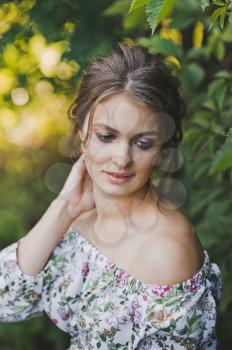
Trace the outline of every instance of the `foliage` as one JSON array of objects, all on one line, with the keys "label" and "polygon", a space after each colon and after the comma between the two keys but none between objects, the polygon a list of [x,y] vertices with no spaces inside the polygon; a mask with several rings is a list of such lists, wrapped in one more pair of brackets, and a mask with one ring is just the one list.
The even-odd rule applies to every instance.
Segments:
[{"label": "foliage", "polygon": [[[67,144],[71,129],[67,116],[67,110],[76,93],[82,72],[86,64],[93,55],[106,52],[119,37],[121,29],[117,27],[117,20],[111,17],[102,19],[101,13],[111,2],[106,0],[103,4],[96,2],[86,8],[86,1],[81,0],[77,1],[53,0],[42,1],[30,0],[15,1],[0,1],[0,156],[0,187],[1,191],[0,204],[0,221],[1,249],[14,242],[27,233],[36,223],[59,191],[67,174],[72,162]],[[54,349],[59,350],[67,348],[69,339],[67,335],[59,330],[47,317],[43,316],[18,324],[0,324],[0,338],[1,350],[15,349],[20,350]]]},{"label": "foliage", "polygon": [[[147,15],[147,20],[149,25],[152,30],[152,35],[155,30],[162,20],[169,16],[174,6],[178,1],[181,2],[181,0],[132,0],[130,8],[129,13],[139,8],[144,7]],[[209,28],[210,30],[215,23],[219,18],[220,27],[223,28],[224,26],[226,15],[230,23],[232,23],[232,4],[230,0],[228,1],[226,0],[222,1],[214,0],[211,2],[208,0],[195,0],[201,6],[204,11],[208,7],[214,7],[214,9],[209,20]]]},{"label": "foliage", "polygon": [[[231,295],[232,249],[231,233],[232,221],[229,211],[231,204],[231,158],[232,134],[231,123],[232,101],[231,45],[232,41],[231,1],[185,0],[168,1],[140,0],[92,1],[90,7],[86,1],[49,0],[45,1],[28,0],[0,1],[0,157],[1,180],[0,217],[1,248],[15,241],[27,232],[37,221],[61,187],[71,163],[67,142],[70,131],[70,125],[67,120],[67,109],[79,85],[81,75],[90,58],[108,51],[116,40],[133,46],[138,43],[148,47],[151,52],[159,52],[166,57],[167,63],[182,82],[182,90],[187,106],[187,114],[183,124],[184,138],[181,148],[184,163],[178,174],[188,193],[183,209],[192,220],[202,243],[219,266],[223,274],[224,288],[219,317],[219,350],[228,349],[232,340],[230,331],[232,299]],[[0,331],[1,349],[65,349],[68,339],[44,316],[18,325],[1,324]]]},{"label": "foliage", "polygon": [[[145,35],[137,36],[138,26],[130,31],[131,45],[141,44],[149,49],[153,53],[161,53],[166,57],[167,63],[181,80],[183,93],[187,107],[187,114],[183,124],[184,132],[184,138],[180,149],[184,159],[184,165],[177,175],[187,189],[189,195],[182,208],[191,219],[204,247],[209,250],[211,258],[218,263],[223,275],[223,296],[220,308],[218,327],[219,331],[219,349],[227,349],[231,341],[231,336],[227,324],[232,322],[230,311],[232,305],[231,286],[232,256],[231,252],[232,244],[231,235],[232,219],[229,210],[232,206],[232,201],[230,196],[232,175],[232,158],[231,125],[232,103],[231,96],[232,88],[231,57],[232,25],[230,21],[231,2],[185,0],[176,2],[168,12],[162,11],[163,6],[169,2],[162,1],[131,1],[130,10],[125,15],[131,14],[139,9],[146,8],[147,19],[153,35],[149,36],[146,25],[144,20]],[[217,7],[222,10],[222,2],[228,12],[228,16],[223,19],[219,18],[219,23],[215,19],[224,12],[217,11]]]}]

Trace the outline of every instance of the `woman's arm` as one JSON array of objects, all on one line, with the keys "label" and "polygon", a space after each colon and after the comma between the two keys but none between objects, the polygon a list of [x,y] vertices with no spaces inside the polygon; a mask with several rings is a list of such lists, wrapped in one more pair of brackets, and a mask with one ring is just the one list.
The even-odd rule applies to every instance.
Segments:
[{"label": "woman's arm", "polygon": [[18,264],[23,273],[33,276],[37,274],[42,270],[50,256],[52,252],[59,242],[63,235],[67,230],[71,221],[67,208],[66,202],[57,198],[50,205],[47,210],[39,221],[25,237],[21,239],[20,244],[18,248]]},{"label": "woman's arm", "polygon": [[50,205],[45,213],[39,221],[26,236],[22,238],[18,249],[18,264],[21,270],[25,273],[32,276],[36,275],[42,270],[54,249],[72,222],[76,218],[84,212],[95,206],[92,190],[92,182],[88,174],[85,163],[83,154],[74,165],[64,185],[62,190],[58,196]]},{"label": "woman's arm", "polygon": [[43,277],[42,273],[32,276],[23,273],[19,268],[17,262],[17,249],[21,241],[13,243],[0,251],[0,322],[16,322],[24,320],[30,317],[37,316],[43,312],[42,292],[43,284]]}]

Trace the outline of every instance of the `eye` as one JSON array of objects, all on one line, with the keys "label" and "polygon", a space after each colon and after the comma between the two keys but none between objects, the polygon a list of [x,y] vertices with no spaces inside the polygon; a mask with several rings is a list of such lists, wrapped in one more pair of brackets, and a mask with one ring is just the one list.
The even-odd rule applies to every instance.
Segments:
[{"label": "eye", "polygon": [[140,146],[139,147],[144,150],[149,148],[154,144],[150,142],[140,141],[138,141],[139,144],[140,142]]},{"label": "eye", "polygon": [[112,137],[114,137],[113,135],[109,134],[102,134],[96,133],[97,136],[101,141],[106,142],[110,142]]},{"label": "eye", "polygon": [[[115,137],[114,135],[110,134],[102,134],[96,133],[97,136],[102,142],[106,143],[110,143]],[[156,143],[152,142],[142,141],[138,141],[136,142],[138,146],[141,150],[145,150],[150,148],[151,147]]]}]

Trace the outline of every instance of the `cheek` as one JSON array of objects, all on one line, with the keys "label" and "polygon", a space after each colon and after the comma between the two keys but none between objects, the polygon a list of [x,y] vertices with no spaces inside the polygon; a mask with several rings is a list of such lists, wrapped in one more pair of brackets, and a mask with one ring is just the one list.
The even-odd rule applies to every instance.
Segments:
[{"label": "cheek", "polygon": [[143,160],[139,165],[137,165],[136,169],[137,175],[137,179],[140,180],[146,179],[151,176],[153,170],[153,166],[152,166],[150,161],[148,159],[147,161]]},{"label": "cheek", "polygon": [[96,143],[90,142],[87,148],[85,153],[85,157],[86,167],[90,175],[94,176],[95,171],[104,170],[104,165],[108,163],[109,163],[109,153],[107,149],[107,147],[103,147],[95,142]]},{"label": "cheek", "polygon": [[[107,166],[111,163],[112,159],[112,155],[117,151],[117,147],[111,144],[103,145],[97,140],[93,137],[91,137],[90,141],[86,150],[85,155],[86,166],[88,171],[90,175],[94,176],[95,171],[105,170],[105,166]],[[159,150],[158,148],[150,152],[143,152],[139,151],[135,148],[132,155],[133,161],[133,166],[139,173],[143,173],[146,176],[152,172],[158,158],[159,154]]]},{"label": "cheek", "polygon": [[157,149],[157,151],[140,153],[139,157],[136,159],[137,167],[137,168],[142,169],[144,170],[142,171],[149,171],[153,169],[156,163],[159,156],[159,152]]}]

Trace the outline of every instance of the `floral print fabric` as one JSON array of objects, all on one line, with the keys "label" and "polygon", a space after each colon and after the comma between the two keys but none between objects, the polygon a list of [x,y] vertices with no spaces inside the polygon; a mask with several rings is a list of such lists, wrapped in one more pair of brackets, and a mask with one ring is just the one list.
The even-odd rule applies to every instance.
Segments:
[{"label": "floral print fabric", "polygon": [[17,250],[20,240],[3,249],[0,253],[0,322],[15,322],[39,315],[44,311],[60,329],[70,334],[71,343],[68,350],[92,349],[109,350],[120,349],[125,350],[134,349],[138,350],[159,349],[182,350],[195,350],[216,349],[217,341],[215,326],[218,307],[222,291],[222,278],[218,265],[210,261],[207,251],[204,249],[205,259],[202,268],[191,278],[181,283],[169,285],[157,285],[141,282],[118,267],[104,255],[84,237],[74,229],[70,227],[54,250],[44,268],[37,276],[30,276],[22,272],[17,263]]}]

